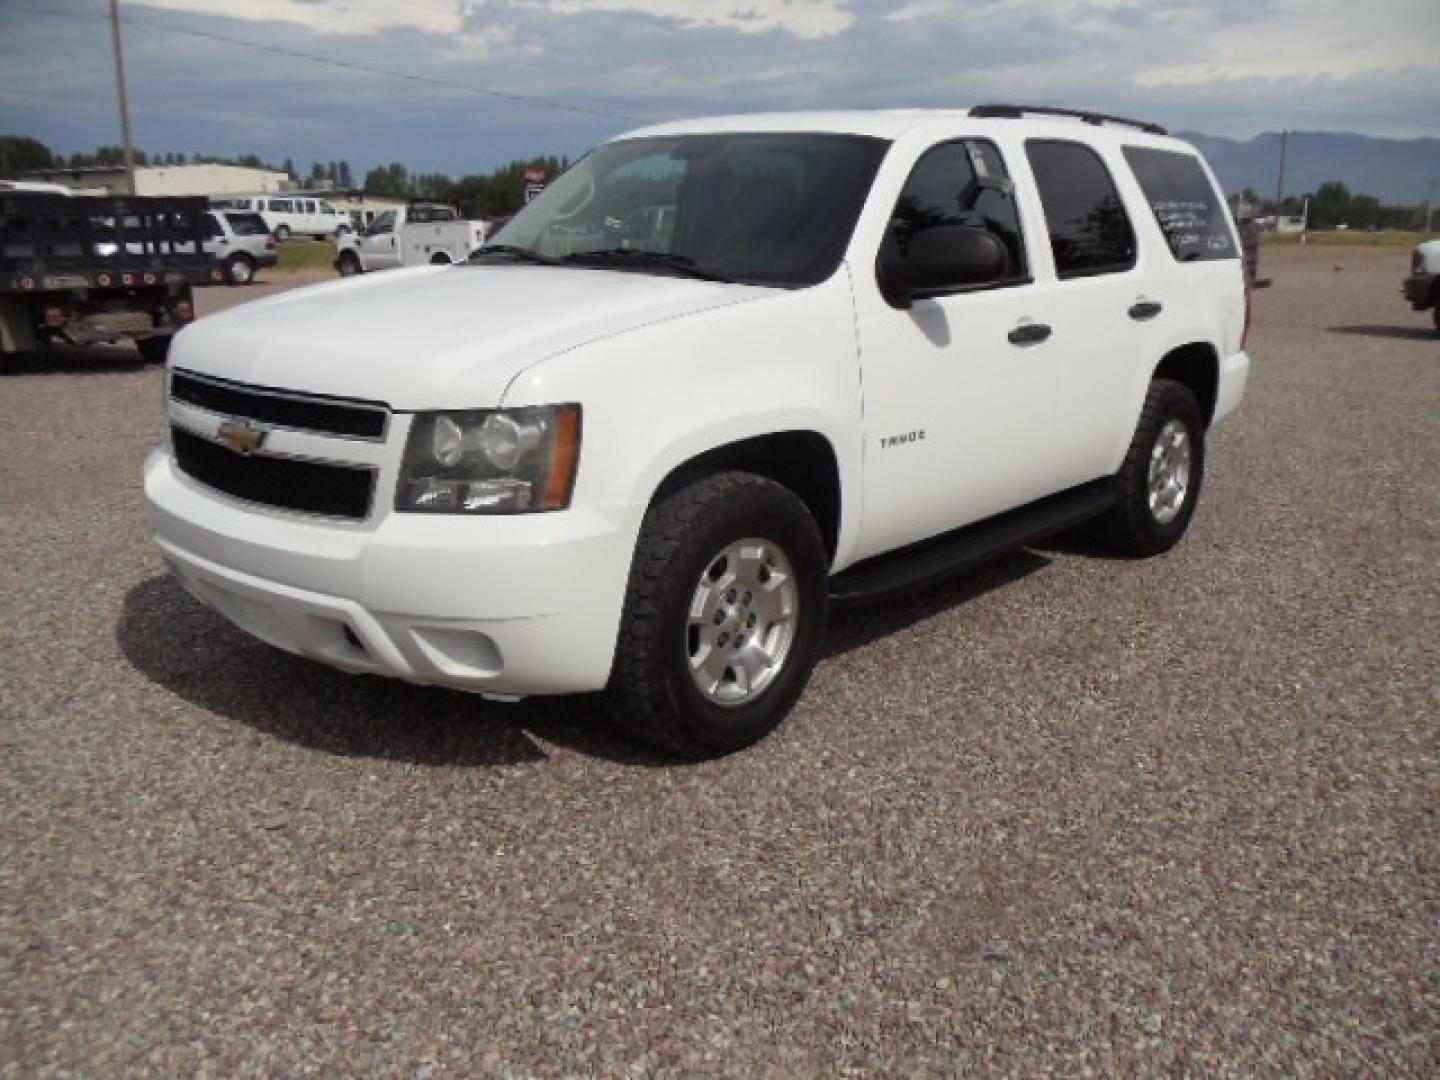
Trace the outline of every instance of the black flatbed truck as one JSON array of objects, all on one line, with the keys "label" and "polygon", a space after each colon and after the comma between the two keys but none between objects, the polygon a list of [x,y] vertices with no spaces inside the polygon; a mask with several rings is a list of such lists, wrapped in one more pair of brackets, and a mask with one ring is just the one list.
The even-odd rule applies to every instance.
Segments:
[{"label": "black flatbed truck", "polygon": [[24,191],[0,192],[0,356],[37,349],[59,340],[78,345],[131,340],[147,362],[163,362],[173,333],[194,318],[193,286],[222,283],[224,275],[212,255],[205,251],[201,218],[208,205],[202,197],[75,196]]}]

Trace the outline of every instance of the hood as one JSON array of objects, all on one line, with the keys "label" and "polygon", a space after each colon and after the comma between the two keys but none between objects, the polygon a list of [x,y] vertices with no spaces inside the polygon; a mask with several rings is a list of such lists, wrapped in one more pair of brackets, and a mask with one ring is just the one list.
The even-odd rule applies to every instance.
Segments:
[{"label": "hood", "polygon": [[466,265],[392,270],[298,289],[202,318],[178,335],[170,355],[174,366],[240,382],[326,395],[383,401],[398,410],[496,406],[512,378],[532,365],[595,340],[694,313],[772,295],[777,290],[632,272],[506,264],[489,266]]}]

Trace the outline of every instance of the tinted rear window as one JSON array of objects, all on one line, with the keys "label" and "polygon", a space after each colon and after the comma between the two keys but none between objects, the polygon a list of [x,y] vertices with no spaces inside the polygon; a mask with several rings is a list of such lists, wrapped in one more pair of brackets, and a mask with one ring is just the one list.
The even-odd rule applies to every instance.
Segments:
[{"label": "tinted rear window", "polygon": [[1224,206],[1197,160],[1189,154],[1127,146],[1123,152],[1140,185],[1175,258],[1182,262],[1237,258],[1238,254]]},{"label": "tinted rear window", "polygon": [[234,233],[239,236],[246,236],[265,235],[269,231],[262,217],[255,213],[244,213],[232,212],[225,215]]}]

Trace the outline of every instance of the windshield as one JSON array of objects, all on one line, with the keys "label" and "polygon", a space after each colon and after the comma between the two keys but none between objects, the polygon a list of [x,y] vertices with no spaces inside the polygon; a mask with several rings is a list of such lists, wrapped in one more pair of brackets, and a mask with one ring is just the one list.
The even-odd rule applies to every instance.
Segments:
[{"label": "windshield", "polygon": [[[707,276],[758,284],[806,287],[827,279],[837,268],[876,170],[888,144],[881,140],[852,135],[724,133],[629,140],[602,145],[559,178],[491,239],[496,248],[522,249],[541,257],[609,269],[673,272],[682,265]],[[471,258],[486,261],[486,247]]]}]

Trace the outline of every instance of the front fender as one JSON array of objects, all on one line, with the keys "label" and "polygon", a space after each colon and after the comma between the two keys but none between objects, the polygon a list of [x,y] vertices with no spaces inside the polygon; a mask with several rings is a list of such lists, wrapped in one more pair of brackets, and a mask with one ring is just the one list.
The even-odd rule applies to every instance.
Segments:
[{"label": "front fender", "polygon": [[505,394],[505,406],[576,401],[583,409],[582,451],[573,504],[586,507],[647,506],[665,477],[702,454],[747,439],[778,432],[805,431],[819,433],[834,449],[840,478],[841,508],[836,562],[843,559],[859,529],[861,479],[861,410],[859,364],[846,267],[829,281],[808,289],[768,290],[752,302],[708,309],[603,338],[536,364],[518,377]]}]

